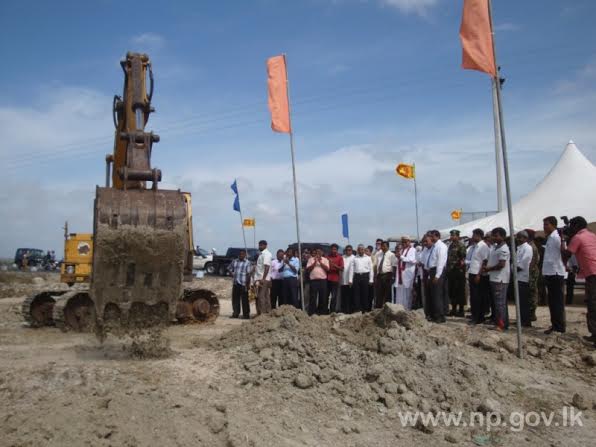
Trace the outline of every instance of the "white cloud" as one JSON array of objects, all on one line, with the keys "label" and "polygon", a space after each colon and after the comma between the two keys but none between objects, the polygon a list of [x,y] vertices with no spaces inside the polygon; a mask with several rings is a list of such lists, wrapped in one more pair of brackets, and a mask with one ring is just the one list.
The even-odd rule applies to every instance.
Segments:
[{"label": "white cloud", "polygon": [[380,0],[381,4],[386,6],[393,7],[406,14],[413,13],[422,16],[426,15],[431,8],[437,5],[439,0]]},{"label": "white cloud", "polygon": [[131,43],[137,47],[137,50],[144,51],[157,50],[162,48],[165,46],[166,40],[162,35],[152,32],[147,32],[139,35],[135,36],[131,39]]},{"label": "white cloud", "polygon": [[113,136],[113,124],[111,124],[111,111],[112,99],[95,90],[87,88],[49,85],[43,87],[37,103],[29,106],[0,104],[0,133],[2,140],[0,147],[0,160],[6,167],[13,167],[37,161],[44,157],[54,157],[61,154],[76,153],[98,147],[109,146]]}]

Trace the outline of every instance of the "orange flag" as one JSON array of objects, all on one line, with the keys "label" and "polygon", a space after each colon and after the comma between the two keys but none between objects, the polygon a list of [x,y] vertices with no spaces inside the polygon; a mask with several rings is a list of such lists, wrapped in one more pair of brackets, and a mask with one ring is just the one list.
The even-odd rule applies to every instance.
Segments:
[{"label": "orange flag", "polygon": [[461,218],[461,214],[462,214],[461,210],[455,210],[451,212],[451,216],[452,220],[460,220]]},{"label": "orange flag", "polygon": [[496,77],[497,75],[493,47],[493,39],[490,21],[488,0],[464,0],[462,19],[460,30],[460,37],[463,51],[462,64],[462,68],[481,71]]},{"label": "orange flag", "polygon": [[401,176],[407,179],[414,179],[415,177],[415,166],[413,165],[401,163],[396,167],[396,173]]},{"label": "orange flag", "polygon": [[287,74],[286,69],[285,56],[281,55],[272,57],[267,60],[268,87],[268,103],[271,114],[271,126],[273,131],[287,133],[291,133],[291,129],[289,109],[289,102],[287,92]]}]

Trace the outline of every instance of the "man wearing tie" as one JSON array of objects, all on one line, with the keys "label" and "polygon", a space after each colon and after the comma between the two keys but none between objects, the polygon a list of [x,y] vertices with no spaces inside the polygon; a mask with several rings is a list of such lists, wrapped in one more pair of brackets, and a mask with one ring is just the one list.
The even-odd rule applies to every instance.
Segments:
[{"label": "man wearing tie", "polygon": [[447,283],[446,274],[446,266],[448,254],[448,247],[441,241],[439,230],[431,230],[429,233],[432,243],[426,265],[429,272],[431,303],[430,302],[431,321],[438,323],[442,323],[446,322],[445,316],[449,309],[449,304],[446,287]]},{"label": "man wearing tie", "polygon": [[383,241],[381,244],[381,251],[376,256],[377,265],[375,283],[376,287],[375,300],[375,307],[379,308],[383,307],[384,303],[391,301],[391,291],[393,279],[397,264],[397,258],[389,249],[389,245],[387,241]]}]

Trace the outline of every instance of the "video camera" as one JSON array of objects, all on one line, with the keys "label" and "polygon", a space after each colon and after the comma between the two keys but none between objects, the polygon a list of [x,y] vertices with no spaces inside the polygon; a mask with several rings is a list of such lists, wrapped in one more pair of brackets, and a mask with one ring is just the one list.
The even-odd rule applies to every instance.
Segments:
[{"label": "video camera", "polygon": [[569,224],[569,220],[568,216],[562,216],[559,218],[563,221],[564,225],[563,227],[557,229],[560,235],[565,237],[566,241],[570,241],[572,237],[576,234],[576,231],[572,230],[572,229]]}]

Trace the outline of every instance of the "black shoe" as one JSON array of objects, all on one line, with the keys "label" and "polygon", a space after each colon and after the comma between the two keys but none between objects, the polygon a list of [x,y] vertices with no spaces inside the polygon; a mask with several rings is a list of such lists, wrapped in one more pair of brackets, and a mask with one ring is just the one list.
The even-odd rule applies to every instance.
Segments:
[{"label": "black shoe", "polygon": [[452,309],[449,313],[448,315],[451,316],[456,316],[456,312],[457,313],[455,309]]},{"label": "black shoe", "polygon": [[583,336],[582,338],[586,341],[591,342],[595,342],[596,344],[596,335],[592,335],[588,336]]},{"label": "black shoe", "polygon": [[249,320],[250,318],[250,316],[246,315],[242,316],[242,319],[245,320]]},{"label": "black shoe", "polygon": [[232,315],[228,318],[232,319],[236,319],[239,318],[239,315]]},{"label": "black shoe", "polygon": [[456,312],[455,316],[460,317],[465,317],[465,314],[463,310],[459,310],[461,311]]},{"label": "black shoe", "polygon": [[537,318],[535,314],[534,313],[531,317],[531,321],[533,322],[537,321]]},{"label": "black shoe", "polygon": [[548,335],[553,334],[551,333],[555,330],[552,327],[544,331],[544,334]]},{"label": "black shoe", "polygon": [[446,318],[444,317],[439,317],[441,318],[434,319],[433,322],[438,323],[436,324],[441,324],[446,323]]}]

